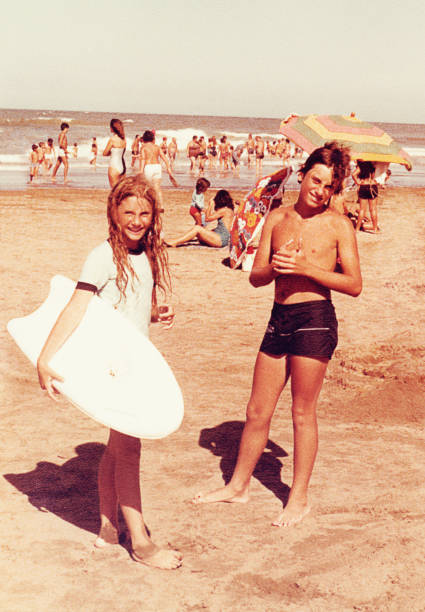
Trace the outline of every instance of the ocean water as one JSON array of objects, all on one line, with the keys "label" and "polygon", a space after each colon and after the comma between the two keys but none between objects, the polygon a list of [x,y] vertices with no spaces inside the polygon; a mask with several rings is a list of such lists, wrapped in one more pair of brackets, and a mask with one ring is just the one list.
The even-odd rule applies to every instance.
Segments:
[{"label": "ocean water", "polygon": [[[280,120],[271,118],[202,116],[123,113],[114,113],[38,110],[18,110],[0,109],[0,189],[31,189],[48,185],[54,188],[48,177],[39,179],[37,186],[28,185],[29,165],[29,156],[31,144],[53,138],[56,150],[61,121],[69,122],[68,142],[70,151],[74,142],[78,143],[78,158],[69,157],[69,187],[108,188],[107,170],[108,158],[102,158],[101,153],[109,138],[109,122],[112,117],[119,117],[124,123],[127,140],[126,162],[129,169],[131,162],[131,144],[135,134],[141,134],[147,129],[155,129],[158,144],[165,135],[169,141],[174,136],[178,142],[179,154],[175,166],[176,177],[182,188],[192,188],[196,179],[189,171],[189,162],[186,156],[186,146],[194,134],[205,137],[226,135],[231,144],[236,145],[245,142],[249,133],[262,135],[264,139],[272,141],[280,137],[279,132]],[[376,123],[399,142],[411,157],[413,162],[413,169],[410,173],[401,165],[391,164],[392,177],[389,184],[396,186],[425,187],[425,125],[404,123]],[[242,157],[239,173],[206,170],[205,174],[214,188],[250,189],[256,180],[255,166],[247,167],[245,152]],[[263,164],[263,176],[281,167],[281,160],[266,155]],[[89,165],[91,141],[94,135],[97,139],[99,150],[96,170]],[[290,189],[298,187],[294,174],[286,186]],[[162,187],[171,187],[167,174],[163,173]],[[62,185],[62,169],[58,169],[57,186]]]}]

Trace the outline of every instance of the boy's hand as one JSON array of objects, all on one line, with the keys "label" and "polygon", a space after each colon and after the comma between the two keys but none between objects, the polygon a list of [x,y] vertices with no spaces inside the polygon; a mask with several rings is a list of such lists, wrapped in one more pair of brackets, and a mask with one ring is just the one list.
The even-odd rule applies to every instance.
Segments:
[{"label": "boy's hand", "polygon": [[174,323],[175,314],[172,306],[167,304],[162,304],[164,305],[159,306],[158,313],[158,321],[163,325],[166,330],[172,327]]},{"label": "boy's hand", "polygon": [[39,381],[40,385],[42,389],[47,391],[48,396],[55,401],[58,401],[60,392],[54,387],[53,381],[56,380],[60,382],[64,382],[64,379],[48,366],[39,361],[37,363],[37,369]]},{"label": "boy's hand", "polygon": [[302,239],[300,238],[296,247],[293,239],[290,240],[274,254],[271,261],[273,270],[279,274],[294,275],[306,275],[307,266],[308,262],[303,249]]}]

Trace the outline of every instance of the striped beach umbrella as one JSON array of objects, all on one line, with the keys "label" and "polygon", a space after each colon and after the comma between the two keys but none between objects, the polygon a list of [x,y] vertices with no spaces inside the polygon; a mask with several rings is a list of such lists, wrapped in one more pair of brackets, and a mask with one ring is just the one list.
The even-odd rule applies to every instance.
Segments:
[{"label": "striped beach umbrella", "polygon": [[392,137],[377,126],[361,121],[356,116],[332,115],[316,115],[298,116],[293,114],[282,121],[280,127],[280,133],[285,136],[308,153],[330,141],[336,141],[350,148],[352,159],[359,159],[365,161],[393,163],[403,164],[410,172],[412,168],[412,163],[408,155]]}]

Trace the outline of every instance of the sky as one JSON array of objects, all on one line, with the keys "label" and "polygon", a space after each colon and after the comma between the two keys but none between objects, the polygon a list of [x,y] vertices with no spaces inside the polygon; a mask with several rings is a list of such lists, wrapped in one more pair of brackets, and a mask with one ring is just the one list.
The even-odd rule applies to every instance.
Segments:
[{"label": "sky", "polygon": [[4,6],[0,28],[0,67],[1,71],[0,108],[13,108],[267,117],[282,118],[290,113],[348,114],[353,111],[359,118],[369,121],[425,123],[425,4],[423,0],[149,0],[10,0]]}]

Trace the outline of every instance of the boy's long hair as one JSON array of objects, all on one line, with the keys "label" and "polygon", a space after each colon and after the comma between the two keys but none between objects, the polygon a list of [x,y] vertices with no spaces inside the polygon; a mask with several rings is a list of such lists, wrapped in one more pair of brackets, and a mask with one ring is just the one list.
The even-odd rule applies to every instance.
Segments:
[{"label": "boy's long hair", "polygon": [[300,173],[304,175],[316,164],[321,164],[333,169],[332,178],[332,189],[334,194],[339,194],[342,190],[344,180],[349,173],[350,161],[350,155],[349,148],[342,145],[335,141],[328,142],[322,147],[315,149],[309,156],[304,164],[300,169]]},{"label": "boy's long hair", "polygon": [[122,231],[117,222],[117,211],[118,207],[124,199],[134,196],[139,199],[146,199],[152,207],[152,222],[140,242],[140,248],[144,249],[149,260],[152,272],[154,285],[152,295],[152,306],[156,309],[157,301],[157,288],[161,290],[165,296],[171,288],[167,250],[161,237],[162,222],[159,211],[156,192],[140,175],[125,177],[118,181],[111,191],[108,197],[107,214],[109,229],[109,240],[113,253],[113,260],[117,269],[116,283],[120,293],[120,299],[125,300],[125,294],[129,279],[131,283],[137,275],[132,265]]}]

